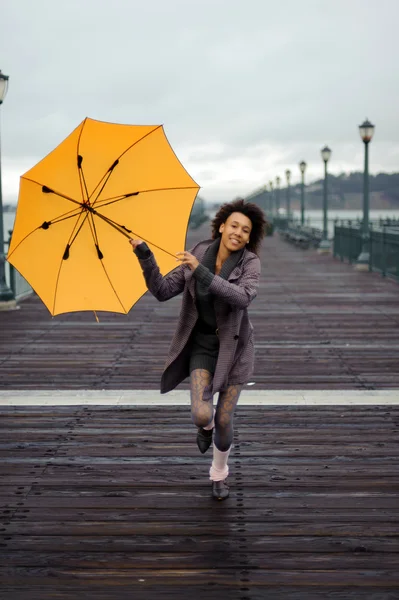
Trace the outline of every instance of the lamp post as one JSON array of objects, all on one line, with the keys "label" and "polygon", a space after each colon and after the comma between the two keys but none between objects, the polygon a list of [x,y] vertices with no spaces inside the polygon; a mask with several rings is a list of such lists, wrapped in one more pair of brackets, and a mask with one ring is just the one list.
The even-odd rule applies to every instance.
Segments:
[{"label": "lamp post", "polygon": [[268,197],[267,190],[267,185],[263,185],[261,189],[261,207],[264,212],[267,212],[267,195]]},{"label": "lamp post", "polygon": [[331,150],[326,145],[321,151],[322,158],[324,162],[324,182],[323,205],[323,230],[322,239],[319,245],[318,250],[319,253],[326,253],[330,252],[330,243],[328,239],[328,201],[327,178],[327,164],[329,159],[331,155]]},{"label": "lamp post", "polygon": [[273,181],[270,180],[269,182],[270,192],[270,201],[271,213],[275,212],[274,211],[274,194]]},{"label": "lamp post", "polygon": [[375,126],[367,119],[359,126],[360,135],[364,143],[365,150],[364,167],[363,199],[363,213],[362,236],[362,249],[355,265],[356,270],[368,270],[369,266],[369,235],[369,193],[368,150],[369,143],[373,136]]},{"label": "lamp post", "polygon": [[[8,286],[6,282],[5,271],[4,237],[3,211],[2,196],[1,173],[1,150],[0,153],[0,309],[14,308],[16,303],[13,292]],[[0,69],[0,105],[1,105],[7,93],[8,81],[9,77],[3,74]]]},{"label": "lamp post", "polygon": [[280,205],[280,185],[281,179],[278,175],[276,178],[276,209],[277,213],[279,213]]},{"label": "lamp post", "polygon": [[301,161],[301,162],[299,166],[301,173],[301,223],[302,227],[304,225],[305,217],[305,184],[304,182],[306,166],[307,166],[305,161]]},{"label": "lamp post", "polygon": [[291,172],[288,168],[285,172],[286,176],[287,183],[286,196],[286,203],[287,219],[290,220],[291,211],[290,202],[290,184]]}]

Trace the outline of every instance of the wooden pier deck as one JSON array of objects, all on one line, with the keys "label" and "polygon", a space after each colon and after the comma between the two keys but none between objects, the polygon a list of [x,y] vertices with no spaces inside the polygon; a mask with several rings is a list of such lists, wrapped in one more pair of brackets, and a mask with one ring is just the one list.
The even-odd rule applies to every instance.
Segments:
[{"label": "wooden pier deck", "polygon": [[212,455],[200,455],[195,443],[195,433],[187,407],[79,406],[0,406],[0,557],[0,599],[5,600],[131,600],[165,599],[254,600],[396,600],[399,596],[399,406],[338,407],[242,406],[238,408],[230,469],[231,497],[224,502],[213,501],[207,474]]},{"label": "wooden pier deck", "polygon": [[[262,254],[262,277],[259,295],[250,308],[251,317],[255,330],[256,368],[253,379],[256,389],[399,389],[399,284],[374,273],[358,273],[350,266],[311,250],[303,251],[295,248],[275,236],[265,239]],[[100,323],[96,322],[93,313],[72,313],[52,318],[40,300],[34,297],[22,302],[20,311],[0,313],[0,389],[158,389],[162,369],[176,322],[181,300],[177,298],[161,304],[147,293],[127,315],[99,313]],[[208,225],[190,234],[190,243],[208,236]]]},{"label": "wooden pier deck", "polygon": [[[230,499],[218,503],[211,498],[208,471],[213,454],[200,455],[187,405],[141,406],[112,402],[112,389],[138,398],[141,390],[156,390],[179,305],[179,299],[161,305],[146,295],[127,316],[102,314],[98,325],[91,314],[64,315],[53,319],[35,297],[23,302],[19,311],[0,313],[0,397],[23,399],[8,406],[0,401],[0,600],[399,600],[399,285],[376,274],[354,272],[351,267],[311,251],[298,251],[276,237],[264,241],[262,287],[251,311],[256,333],[257,366],[251,389],[280,391],[320,390],[327,402],[320,406],[293,405],[284,401],[269,405],[238,405],[230,463]],[[328,393],[346,393],[375,395],[375,403],[355,405],[328,404]],[[60,390],[94,394],[94,404],[63,405]],[[55,405],[23,404],[37,390],[54,398]],[[390,394],[391,402],[380,403],[378,394]],[[95,403],[102,389],[110,401]],[[203,238],[204,230],[194,233]]]}]

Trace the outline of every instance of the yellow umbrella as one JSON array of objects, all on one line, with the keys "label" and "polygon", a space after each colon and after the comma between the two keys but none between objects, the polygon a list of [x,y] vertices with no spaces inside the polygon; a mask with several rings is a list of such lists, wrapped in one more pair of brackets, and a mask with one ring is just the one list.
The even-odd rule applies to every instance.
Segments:
[{"label": "yellow umbrella", "polygon": [[189,218],[199,187],[186,171],[175,155],[166,137],[162,126],[125,125],[102,122],[86,118],[60,145],[21,177],[20,188],[15,225],[7,258],[30,284],[53,315],[68,312],[87,310],[97,310],[127,313],[146,290],[140,266],[126,238],[140,238],[146,241],[154,253],[162,273],[165,274],[177,267],[175,253],[184,249]]}]

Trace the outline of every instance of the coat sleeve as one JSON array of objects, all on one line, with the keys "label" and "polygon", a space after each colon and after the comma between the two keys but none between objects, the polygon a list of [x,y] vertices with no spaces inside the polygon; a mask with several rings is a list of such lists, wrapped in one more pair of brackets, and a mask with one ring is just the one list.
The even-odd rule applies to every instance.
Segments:
[{"label": "coat sleeve", "polygon": [[232,283],[212,273],[208,268],[201,264],[198,265],[193,274],[211,293],[223,299],[228,303],[241,309],[247,308],[254,298],[256,297],[259,284],[260,270],[260,262],[259,258],[255,256],[246,265],[242,275],[238,284]]},{"label": "coat sleeve", "polygon": [[183,292],[185,284],[184,270],[188,267],[180,265],[165,276],[161,274],[153,253],[150,251],[146,258],[141,258],[141,256],[146,256],[144,252],[140,254],[137,253],[148,290],[153,294],[156,299],[162,302],[167,300]]}]

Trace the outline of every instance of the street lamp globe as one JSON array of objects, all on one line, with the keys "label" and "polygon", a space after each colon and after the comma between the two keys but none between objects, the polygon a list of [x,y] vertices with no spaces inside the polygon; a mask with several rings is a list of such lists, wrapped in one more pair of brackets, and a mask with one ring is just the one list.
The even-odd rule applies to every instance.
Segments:
[{"label": "street lamp globe", "polygon": [[331,149],[327,146],[325,146],[321,151],[322,158],[325,163],[327,163],[331,155]]},{"label": "street lamp globe", "polygon": [[359,129],[360,135],[364,143],[369,143],[371,140],[373,136],[375,126],[366,118],[364,122],[360,125],[359,124]]},{"label": "street lamp globe", "polygon": [[302,174],[304,174],[306,169],[307,164],[306,163],[305,161],[301,161],[299,164],[299,167]]},{"label": "street lamp globe", "polygon": [[8,82],[9,78],[8,76],[3,74],[0,69],[0,104],[2,103],[6,95],[8,86]]},{"label": "street lamp globe", "polygon": [[291,172],[288,168],[285,172],[288,185],[290,182]]},{"label": "street lamp globe", "polygon": [[278,175],[276,178],[276,182],[277,186],[279,186],[281,181],[281,179]]}]

